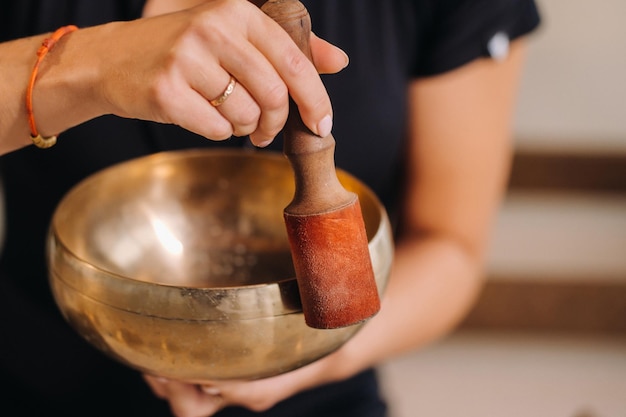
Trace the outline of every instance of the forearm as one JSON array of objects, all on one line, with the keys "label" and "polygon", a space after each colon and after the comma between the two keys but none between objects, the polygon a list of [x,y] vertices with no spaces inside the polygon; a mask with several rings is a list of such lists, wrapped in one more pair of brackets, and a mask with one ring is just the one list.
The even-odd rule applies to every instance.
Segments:
[{"label": "forearm", "polygon": [[[38,132],[45,137],[58,134],[67,129],[103,113],[92,93],[92,85],[96,84],[94,73],[95,66],[92,60],[82,51],[83,45],[90,42],[91,31],[86,30],[69,34],[63,37],[42,60],[32,94],[34,119]],[[12,81],[8,83],[0,83],[0,154],[4,154],[31,144],[26,105],[27,86],[37,58],[37,51],[49,33],[0,44],[0,79]]]},{"label": "forearm", "polygon": [[415,349],[432,342],[449,332],[464,316],[473,303],[482,285],[481,261],[466,251],[462,245],[447,237],[431,236],[422,238],[407,238],[398,243],[391,277],[383,298],[382,309],[338,354],[351,360],[338,360],[351,368],[344,371],[350,374],[377,364],[389,358]]},{"label": "forearm", "polygon": [[[0,82],[0,89],[0,131],[0,154],[4,154],[19,148],[29,145],[31,142],[25,101],[28,82],[36,59],[36,52],[47,34],[0,44],[0,80],[11,80],[11,82]],[[35,103],[36,115],[41,113],[42,109]]]},{"label": "forearm", "polygon": [[401,234],[396,248],[393,270],[380,313],[337,354],[349,359],[337,361],[346,364],[348,374],[378,363],[396,355],[418,348],[446,334],[463,318],[475,300],[482,285],[484,261],[492,224],[505,191],[511,157],[510,123],[523,49],[521,43],[515,43],[508,61],[502,62],[479,60],[448,74],[417,82],[411,87],[413,116],[410,126],[411,139],[407,148],[407,187],[402,207]]},{"label": "forearm", "polygon": [[[246,0],[203,2],[197,7],[163,15],[84,28],[64,36],[42,62],[34,85],[33,106],[37,129],[42,136],[56,135],[83,122],[104,114],[177,125],[212,140],[222,140],[233,136],[249,136],[252,142],[261,146],[268,144],[284,125],[288,113],[289,93],[297,104],[304,122],[314,132],[325,137],[332,127],[332,106],[318,72],[331,73],[341,70],[349,61],[343,51],[313,36],[311,47],[316,68],[281,27],[258,8]],[[0,44],[0,155],[30,144],[25,101],[28,81],[37,57],[37,50],[47,35]],[[237,81],[228,102],[218,107],[210,102],[222,94],[231,77]]]}]

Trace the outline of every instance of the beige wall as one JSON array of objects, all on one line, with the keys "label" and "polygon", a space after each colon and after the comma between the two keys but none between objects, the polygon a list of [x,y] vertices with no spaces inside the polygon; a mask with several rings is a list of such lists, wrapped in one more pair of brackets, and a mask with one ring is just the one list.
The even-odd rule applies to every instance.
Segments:
[{"label": "beige wall", "polygon": [[537,0],[543,17],[543,26],[531,37],[529,54],[519,102],[516,126],[517,146],[523,148],[558,150],[626,152],[626,0]]}]

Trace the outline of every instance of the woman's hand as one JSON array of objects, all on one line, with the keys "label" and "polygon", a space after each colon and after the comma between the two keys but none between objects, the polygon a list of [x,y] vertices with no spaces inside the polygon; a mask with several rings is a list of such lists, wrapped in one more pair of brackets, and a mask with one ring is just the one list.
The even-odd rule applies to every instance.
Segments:
[{"label": "woman's hand", "polygon": [[[317,72],[334,73],[346,66],[348,61],[344,52],[313,35],[310,42],[315,65],[302,53],[284,30],[256,6],[245,0],[211,0],[189,9],[128,22],[118,22],[79,30],[66,39],[58,56],[62,63],[49,60],[35,88],[35,106],[38,123],[43,134],[53,134],[93,117],[111,113],[124,117],[176,124],[211,139],[220,140],[235,135],[240,136],[249,135],[253,143],[260,146],[268,144],[284,125],[288,112],[289,94],[297,104],[304,122],[313,132],[323,136],[329,133],[332,125],[332,110],[330,100]],[[62,115],[63,103],[68,101],[68,90],[78,92],[72,114],[81,120],[67,120],[69,116]],[[231,95],[218,107],[209,102],[223,94],[231,76],[237,81]],[[73,78],[69,88],[67,77]],[[65,98],[59,103],[58,96]]]},{"label": "woman's hand", "polygon": [[267,410],[279,402],[307,389],[347,377],[349,372],[344,365],[349,362],[341,359],[343,354],[341,349],[336,352],[305,367],[274,377],[252,381],[220,381],[205,385],[192,384],[144,375],[145,380],[157,396],[168,401],[175,416],[180,417],[206,417],[211,416],[226,406],[240,406],[258,412]]},{"label": "woman's hand", "polygon": [[[292,96],[298,105],[304,121],[313,132],[324,135],[330,132],[332,111],[329,99],[315,67],[276,23],[248,1],[238,0],[216,0],[207,2],[188,10],[133,22],[114,25],[112,36],[127,38],[123,54],[117,52],[107,61],[106,94],[113,113],[128,117],[137,117],[168,123],[174,123],[212,139],[225,139],[234,134],[240,136],[249,135],[255,144],[264,145],[275,136],[284,124],[288,111],[288,93]],[[347,63],[344,53],[314,38],[313,45],[322,72],[336,72]],[[220,96],[228,84],[231,74],[238,82],[229,98],[219,107],[212,106],[209,101]],[[136,96],[149,98],[143,104],[137,103]],[[129,91],[135,92],[132,97],[127,96]]]}]

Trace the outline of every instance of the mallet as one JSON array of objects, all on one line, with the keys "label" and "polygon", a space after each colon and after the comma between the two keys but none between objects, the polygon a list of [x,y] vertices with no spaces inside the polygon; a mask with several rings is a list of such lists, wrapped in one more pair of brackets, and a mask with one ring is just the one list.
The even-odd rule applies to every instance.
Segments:
[{"label": "mallet", "polygon": [[[292,100],[288,120],[284,130],[284,152],[293,168],[295,179],[295,192],[293,200],[284,210],[284,217],[306,322],[310,327],[323,329],[343,327],[358,323],[375,315],[381,307],[369,253],[367,237],[358,196],[344,188],[337,178],[334,157],[335,141],[332,135],[322,138],[315,135],[303,124],[297,107]],[[268,0],[262,7],[263,11],[281,25],[290,35],[302,51],[311,59],[309,40],[311,29],[310,17],[304,5],[297,0]]]}]

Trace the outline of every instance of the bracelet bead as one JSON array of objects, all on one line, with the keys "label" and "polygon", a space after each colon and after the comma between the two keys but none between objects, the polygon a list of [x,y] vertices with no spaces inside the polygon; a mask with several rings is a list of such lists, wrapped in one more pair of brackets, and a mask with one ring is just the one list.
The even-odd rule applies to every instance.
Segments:
[{"label": "bracelet bead", "polygon": [[41,136],[41,134],[36,135],[38,136],[32,136],[31,134],[31,139],[34,145],[39,148],[44,149],[49,148],[55,145],[57,141],[57,136],[55,135],[49,137],[45,137]]}]

